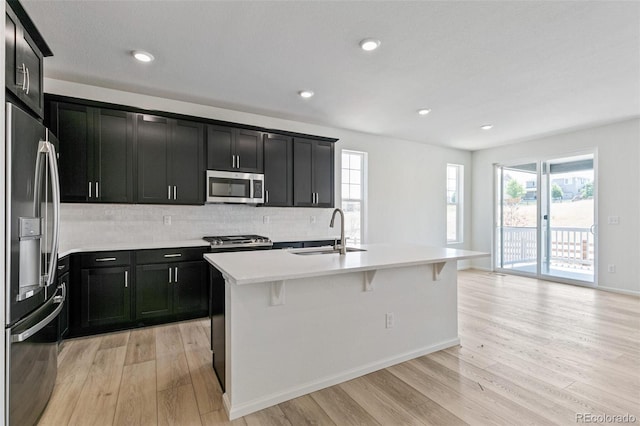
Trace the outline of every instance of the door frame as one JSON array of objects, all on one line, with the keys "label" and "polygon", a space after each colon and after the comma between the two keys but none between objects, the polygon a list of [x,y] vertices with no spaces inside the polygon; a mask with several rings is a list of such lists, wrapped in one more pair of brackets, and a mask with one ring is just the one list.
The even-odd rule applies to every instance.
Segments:
[{"label": "door frame", "polygon": [[[544,280],[592,288],[598,287],[599,261],[599,225],[598,206],[599,192],[598,153],[597,146],[593,148],[547,155],[543,158],[527,158],[493,164],[493,218],[492,241],[491,271],[495,272],[528,277]],[[593,155],[594,187],[594,217],[593,221],[595,226],[594,241],[594,259],[593,282],[589,282],[554,276],[542,273],[542,261],[543,249],[542,244],[548,244],[542,238],[546,232],[547,224],[542,225],[543,208],[546,207],[546,214],[549,214],[549,203],[545,201],[543,207],[543,197],[546,197],[548,174],[544,173],[543,166],[551,160],[585,155]],[[537,167],[536,176],[537,181],[536,198],[537,221],[536,244],[537,257],[536,268],[536,273],[514,270],[497,266],[497,257],[501,255],[497,250],[499,241],[496,228],[502,225],[503,216],[499,207],[502,200],[498,200],[501,189],[502,182],[497,172],[502,167],[509,167],[514,165],[536,163]],[[545,183],[542,182],[546,175]]]}]

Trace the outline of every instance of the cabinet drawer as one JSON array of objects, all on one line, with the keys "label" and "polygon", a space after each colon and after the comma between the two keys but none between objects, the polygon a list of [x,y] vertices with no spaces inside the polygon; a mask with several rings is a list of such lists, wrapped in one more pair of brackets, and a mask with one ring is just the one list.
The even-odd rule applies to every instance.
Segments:
[{"label": "cabinet drawer", "polygon": [[136,251],[137,264],[166,263],[177,262],[182,262],[198,260],[203,260],[203,254],[207,251],[207,247],[197,247],[195,248],[185,248],[142,250]]},{"label": "cabinet drawer", "polygon": [[69,256],[65,256],[65,257],[58,259],[57,270],[58,277],[59,276],[66,273],[69,271],[70,264],[70,260]]},{"label": "cabinet drawer", "polygon": [[105,251],[106,252],[97,252],[82,254],[81,257],[81,267],[84,268],[104,267],[121,266],[126,266],[131,264],[131,251],[113,251],[109,252]]}]

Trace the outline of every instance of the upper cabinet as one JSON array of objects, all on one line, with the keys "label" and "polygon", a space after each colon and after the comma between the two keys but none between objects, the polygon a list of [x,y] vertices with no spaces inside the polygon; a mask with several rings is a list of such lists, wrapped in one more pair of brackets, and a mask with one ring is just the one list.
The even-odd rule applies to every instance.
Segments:
[{"label": "upper cabinet", "polygon": [[334,146],[333,142],[327,142],[294,137],[293,146],[293,205],[299,207],[334,207]]},{"label": "upper cabinet", "polygon": [[97,202],[130,203],[134,201],[133,168],[133,114],[116,110],[103,109],[69,103],[53,102],[48,105],[48,124],[51,130],[59,139],[59,161],[61,196],[62,202]]},{"label": "upper cabinet", "polygon": [[262,132],[244,129],[213,125],[207,125],[207,169],[212,170],[235,171],[253,173],[263,173],[263,157]]},{"label": "upper cabinet", "polygon": [[264,185],[265,191],[264,206],[279,206],[284,207],[293,205],[293,149],[291,137],[274,134],[264,134],[263,141],[264,173]]},{"label": "upper cabinet", "polygon": [[173,204],[204,204],[204,181],[205,177],[204,160],[204,135],[203,124],[143,114],[138,114],[136,120],[136,134],[138,165],[138,203]]},{"label": "upper cabinet", "polygon": [[136,108],[48,94],[45,107],[45,123],[59,139],[59,169],[62,202],[171,204],[202,205],[205,201],[206,170],[218,170],[245,173],[264,173],[264,206],[291,207],[334,207],[334,139],[277,131],[244,129],[211,120],[168,113],[151,114]]},{"label": "upper cabinet", "polygon": [[9,2],[6,9],[5,30],[5,49],[6,53],[5,66],[5,85],[9,92],[39,117],[43,117],[43,93],[42,89],[43,75],[43,56],[52,56],[51,52],[24,10],[18,2]]}]

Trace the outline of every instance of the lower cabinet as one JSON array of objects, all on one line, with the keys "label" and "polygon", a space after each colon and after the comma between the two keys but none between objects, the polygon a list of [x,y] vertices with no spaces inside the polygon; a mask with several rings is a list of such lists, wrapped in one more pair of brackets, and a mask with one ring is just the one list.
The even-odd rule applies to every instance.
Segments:
[{"label": "lower cabinet", "polygon": [[71,337],[130,328],[148,324],[156,324],[191,318],[206,317],[208,313],[209,286],[208,267],[202,256],[207,250],[199,248],[141,250],[133,252],[106,252],[84,253],[72,256],[70,272],[59,276],[59,281],[67,279],[69,291],[69,319],[67,324],[60,323],[61,334],[64,338],[64,329],[68,328]]},{"label": "lower cabinet", "polygon": [[136,269],[136,302],[135,315],[136,319],[153,318],[167,316],[173,313],[173,288],[171,282],[172,268],[165,264],[152,264],[150,265],[139,265]]},{"label": "lower cabinet", "polygon": [[175,263],[138,265],[136,269],[136,301],[135,315],[136,319],[164,317],[176,314],[180,314],[202,312],[204,316],[207,311],[207,271],[206,262],[201,261]]},{"label": "lower cabinet", "polygon": [[106,267],[81,269],[81,293],[82,297],[81,312],[81,327],[88,327],[119,324],[131,321],[131,288],[129,284],[129,278],[131,270],[130,266],[121,266],[117,267]]}]

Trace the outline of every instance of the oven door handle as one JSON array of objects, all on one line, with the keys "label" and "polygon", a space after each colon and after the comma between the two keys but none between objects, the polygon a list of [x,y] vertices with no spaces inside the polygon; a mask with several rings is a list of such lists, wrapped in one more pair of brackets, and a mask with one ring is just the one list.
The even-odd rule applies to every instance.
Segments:
[{"label": "oven door handle", "polygon": [[57,288],[62,289],[62,296],[56,296],[52,297],[52,304],[58,304],[58,307],[41,321],[33,326],[22,332],[11,336],[11,343],[17,343],[22,342],[26,340],[41,330],[57,317],[63,308],[66,297],[66,287],[64,282]]}]

